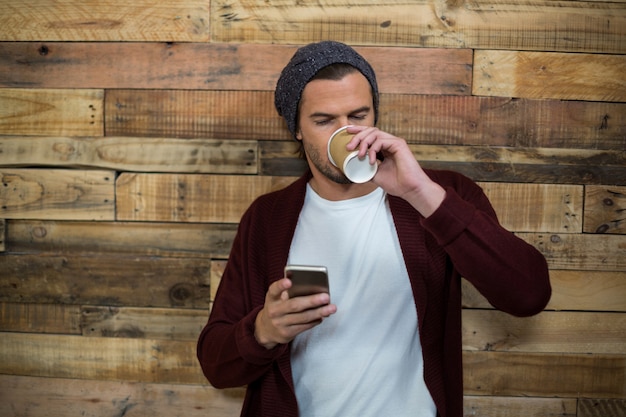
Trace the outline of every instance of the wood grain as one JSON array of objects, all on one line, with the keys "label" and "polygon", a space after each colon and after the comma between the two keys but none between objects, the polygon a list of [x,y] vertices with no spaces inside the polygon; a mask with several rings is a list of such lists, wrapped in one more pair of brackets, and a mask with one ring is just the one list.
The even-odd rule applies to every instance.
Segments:
[{"label": "wood grain", "polygon": [[[298,46],[269,44],[201,43],[138,43],[134,42],[114,43],[86,42],[7,42],[0,44],[0,72],[5,74],[0,80],[0,86],[9,87],[54,88],[167,89],[274,91],[280,73]],[[376,69],[379,91],[386,93],[413,94],[447,94],[468,95],[471,89],[473,51],[467,49],[454,49],[386,47],[355,47]]]},{"label": "wood grain", "polygon": [[358,45],[372,44],[459,48],[531,50],[549,50],[554,51],[624,53],[626,47],[623,42],[626,25],[623,3],[594,2],[592,8],[583,2],[550,1],[546,2],[529,0],[513,3],[496,0],[478,4],[466,2],[436,2],[424,0],[399,0],[382,4],[367,3],[365,8],[339,1],[327,3],[304,2],[284,4],[279,8],[259,0],[249,0],[235,3],[218,0],[211,2],[211,20],[213,40],[221,42],[304,43],[330,38]]},{"label": "wood grain", "polygon": [[4,416],[61,417],[70,415],[143,417],[147,416],[228,417],[239,415],[245,390],[241,388],[219,390],[213,388],[207,384],[167,384],[126,381],[112,381],[0,375],[0,414]]},{"label": "wood grain", "polygon": [[74,90],[70,89],[20,89],[2,88],[0,92],[0,132],[5,135],[32,135],[87,136],[100,136],[104,133],[103,116],[103,108],[104,94],[103,90],[89,89]]},{"label": "wood grain", "polygon": [[[624,138],[626,134],[626,103],[619,103],[518,99],[490,97],[398,94],[381,94],[379,127],[414,144],[511,146],[525,148],[556,148],[624,151]],[[169,90],[112,90],[107,93],[105,107],[107,136],[153,137],[186,137],[222,139],[278,140],[292,140],[284,122],[274,108],[273,93],[264,91],[191,91]],[[547,123],[546,120],[558,120],[558,123]],[[583,168],[592,174],[593,169]]]},{"label": "wood grain", "polygon": [[111,171],[96,170],[32,169],[0,169],[0,217],[8,219],[52,219],[99,220],[113,220],[115,216],[114,209],[115,196],[114,191],[115,172]]},{"label": "wood grain", "polygon": [[11,302],[43,303],[110,306],[180,308],[208,308],[210,293],[210,259],[189,257],[183,258],[164,258],[145,256],[138,256],[131,253],[126,256],[120,255],[94,255],[88,256],[67,254],[56,256],[26,255],[0,256],[0,270],[5,271],[0,276],[0,301]]},{"label": "wood grain", "polygon": [[584,232],[589,233],[603,233],[626,234],[626,186],[612,186],[610,187],[599,185],[585,187],[585,191]]},{"label": "wood grain", "polygon": [[226,258],[230,252],[237,225],[233,224],[188,223],[104,222],[26,220],[10,220],[7,235],[8,244],[12,253],[49,254],[86,254],[95,255],[99,254],[120,255],[128,254],[141,255],[185,257],[209,257]]},{"label": "wood grain", "polygon": [[[550,310],[589,311],[626,312],[626,274],[621,272],[583,271],[569,270],[550,270],[550,278],[552,289],[552,297],[546,309]],[[469,308],[493,308],[481,294],[464,279],[462,283],[463,293],[463,306]]]},{"label": "wood grain", "polygon": [[257,141],[160,138],[106,137],[46,137],[10,136],[0,138],[0,166],[18,167],[22,166],[73,167],[109,169],[121,171],[142,172],[177,172],[233,174],[257,174]]},{"label": "wood grain", "polygon": [[87,0],[77,5],[74,1],[34,0],[7,0],[0,4],[0,41],[34,41],[38,40],[81,41],[87,40],[108,41],[154,41],[203,42],[210,40],[208,3],[200,0],[188,0],[173,2],[156,2],[149,0],[129,2],[114,0]]},{"label": "wood grain", "polygon": [[81,312],[80,307],[75,305],[47,304],[43,304],[19,302],[12,303],[0,302],[0,331],[10,332],[46,333],[69,334],[81,334],[80,330]]},{"label": "wood grain", "polygon": [[616,55],[568,54],[547,52],[491,51],[475,51],[475,61],[472,93],[475,95],[513,97],[540,99],[589,100],[597,101],[626,102],[626,56]]},{"label": "wood grain", "polygon": [[570,398],[539,398],[527,397],[523,398],[519,397],[500,397],[494,396],[490,397],[470,396],[464,396],[464,416],[469,417],[479,416],[482,417],[549,417],[553,416],[566,417],[576,417],[577,413],[576,406],[577,400]]}]

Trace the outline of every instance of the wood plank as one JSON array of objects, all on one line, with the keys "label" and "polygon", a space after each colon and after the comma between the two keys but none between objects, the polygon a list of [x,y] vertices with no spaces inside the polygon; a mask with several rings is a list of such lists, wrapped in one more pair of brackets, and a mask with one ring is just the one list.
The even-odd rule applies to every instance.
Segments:
[{"label": "wood plank", "polygon": [[103,122],[104,94],[103,90],[87,89],[23,89],[1,88],[0,93],[0,131],[5,135],[48,135],[71,136],[102,136],[104,129]]},{"label": "wood plank", "polygon": [[123,174],[118,177],[116,188],[116,205],[117,219],[123,221],[163,221],[186,222],[224,222],[237,223],[253,199],[270,191],[281,188],[293,181],[292,177],[229,176],[174,174]]},{"label": "wood plank", "polygon": [[208,318],[208,310],[198,310],[167,308],[112,307],[106,306],[84,306],[81,312],[81,327],[83,336],[100,337],[136,338],[197,341],[198,337]]},{"label": "wood plank", "polygon": [[554,416],[565,417],[577,417],[577,399],[543,398],[490,397],[470,396],[464,396],[464,416],[469,417],[479,416],[482,417],[550,417]]},{"label": "wood plank", "polygon": [[[556,148],[624,151],[624,138],[626,134],[626,103],[614,103],[552,100],[535,100],[489,97],[398,94],[381,94],[379,128],[404,138],[411,144],[474,145],[505,146],[527,148]],[[291,140],[283,120],[277,115],[273,102],[273,93],[266,91],[246,91],[113,90],[107,92],[105,106],[106,136],[155,137],[186,137],[222,139]],[[581,169],[588,172],[593,177],[594,170],[590,167]],[[546,123],[548,119],[559,123]]]},{"label": "wood plank", "polygon": [[540,250],[546,258],[551,269],[565,269],[597,271],[615,271],[626,272],[626,235],[600,235],[568,234],[516,233],[520,237]]},{"label": "wood plank", "polygon": [[216,417],[231,417],[239,414],[243,402],[244,388],[218,390],[208,385],[157,384],[127,381],[108,381],[0,375],[0,415],[39,417],[78,415],[91,416],[117,416],[134,417],[155,416]]},{"label": "wood plank", "polygon": [[39,253],[52,254],[82,254],[105,255],[109,254],[190,257],[210,257],[227,258],[236,232],[237,224],[160,223],[118,222],[84,222],[64,221],[10,220],[7,232],[7,243],[12,253],[35,254]]},{"label": "wood plank", "polygon": [[582,232],[583,196],[583,186],[566,185],[495,183],[480,182],[479,185],[484,189],[485,193],[490,200],[497,214],[502,225],[510,231],[538,231],[570,233],[578,233]]},{"label": "wood plank", "polygon": [[4,219],[0,219],[0,253],[5,252],[6,248],[7,234],[6,224],[6,220]]},{"label": "wood plank", "polygon": [[150,307],[208,308],[210,293],[210,260],[203,257],[169,258],[129,255],[98,255],[86,256],[66,254],[58,256],[22,255],[0,256],[0,268],[4,273],[0,275],[0,301],[11,302],[50,303],[59,304]]},{"label": "wood plank", "polygon": [[[142,43],[126,42],[120,43],[68,42],[0,42],[0,73],[5,74],[0,81],[2,87],[142,89],[239,90],[273,91],[281,71],[296,50],[298,46],[269,44],[181,43]],[[453,49],[385,47],[355,47],[377,70],[379,91],[386,93],[411,94],[470,94],[473,53],[468,49]]]},{"label": "wood plank", "polygon": [[114,186],[115,172],[99,170],[25,169],[0,169],[0,179],[3,186],[0,190],[0,216],[6,219],[45,219],[104,220],[114,220],[114,203],[115,199]]},{"label": "wood plank", "polygon": [[5,0],[0,5],[0,41],[34,41],[38,40],[79,41],[89,40],[102,41],[142,41],[203,42],[209,40],[209,10],[208,3],[200,0],[186,0],[173,3],[164,3],[145,0],[130,2],[115,0],[85,0],[79,7],[73,2],[62,2],[51,0]]},{"label": "wood plank", "polygon": [[284,3],[280,7],[258,0],[233,3],[223,0],[211,1],[211,23],[213,40],[219,42],[306,43],[329,37],[352,44],[365,44],[488,49],[543,50],[586,52],[624,53],[626,47],[623,42],[626,32],[626,16],[624,3],[545,1],[524,0],[513,3],[499,0],[478,3],[456,2],[437,2],[422,0],[400,0],[378,4],[355,5],[339,1],[322,4],[312,2]]},{"label": "wood plank", "polygon": [[622,102],[626,101],[626,55],[574,54],[543,52],[476,50],[475,55],[472,94],[486,96],[519,97],[538,99],[556,99]]},{"label": "wood plank", "polygon": [[518,318],[496,310],[463,310],[463,350],[473,350],[519,352],[551,352],[621,354],[626,353],[626,313],[545,312],[532,317]]},{"label": "wood plank", "polygon": [[626,415],[626,399],[588,399],[582,398],[578,400],[578,417],[594,417],[617,416],[622,416]]},{"label": "wood plank", "polygon": [[[490,146],[433,145],[410,144],[413,153],[424,168],[450,170],[459,172],[477,181],[528,183],[591,184],[617,185],[623,184],[626,173],[626,152],[622,150],[608,150]],[[298,144],[294,141],[276,141],[259,141],[259,174],[271,176],[299,176],[307,169],[306,162],[298,157]]]},{"label": "wood plank", "polygon": [[596,186],[585,186],[584,232],[589,233],[603,233],[626,234],[626,186],[613,186],[609,187],[601,185]]},{"label": "wood plank", "polygon": [[463,351],[464,373],[464,394],[469,395],[484,395],[513,396],[611,398],[626,398],[626,355],[575,354],[561,353],[556,354],[499,352]]},{"label": "wood plank", "polygon": [[73,334],[80,334],[80,328],[81,312],[79,306],[75,306],[52,304],[38,304],[18,302],[14,303],[10,303],[0,302],[0,331],[11,332],[46,333]]},{"label": "wood plank", "polygon": [[65,335],[51,335],[20,333],[2,333],[0,339],[0,374],[62,378],[107,380],[112,381],[135,381],[161,383],[206,384],[196,356],[196,341],[157,340],[134,338],[101,338]]},{"label": "wood plank", "polygon": [[[546,308],[548,310],[626,312],[626,274],[621,272],[585,271],[565,270],[550,270],[550,278],[552,289],[552,297]],[[492,308],[485,298],[467,281],[462,280],[463,294],[463,306],[467,308]]]},{"label": "wood plank", "polygon": [[49,137],[5,136],[0,138],[0,166],[11,167],[29,166],[62,167],[84,167],[136,172],[186,172],[190,173],[257,174],[257,141],[197,139],[106,137]]}]

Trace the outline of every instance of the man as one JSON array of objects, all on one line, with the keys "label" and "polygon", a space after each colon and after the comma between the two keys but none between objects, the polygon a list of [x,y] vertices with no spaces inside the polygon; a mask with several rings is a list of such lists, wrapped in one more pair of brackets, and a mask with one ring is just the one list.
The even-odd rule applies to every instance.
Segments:
[{"label": "man", "polygon": [[[301,143],[310,171],[287,188],[258,198],[243,216],[208,322],[198,341],[198,356],[204,373],[216,388],[248,385],[242,416],[378,416],[462,417],[462,391],[460,277],[465,277],[497,308],[520,317],[535,314],[546,306],[551,292],[546,261],[538,251],[501,227],[483,191],[472,181],[455,172],[422,170],[405,141],[375,127],[378,115],[378,88],[372,67],[349,46],[334,42],[320,42],[300,48],[280,75],[275,92],[275,104],[295,139]],[[326,146],[333,131],[347,124],[355,135],[347,146],[380,167],[371,182],[354,185],[328,161]],[[288,298],[291,281],[282,275],[287,263],[325,265],[329,270],[330,293]]]}]

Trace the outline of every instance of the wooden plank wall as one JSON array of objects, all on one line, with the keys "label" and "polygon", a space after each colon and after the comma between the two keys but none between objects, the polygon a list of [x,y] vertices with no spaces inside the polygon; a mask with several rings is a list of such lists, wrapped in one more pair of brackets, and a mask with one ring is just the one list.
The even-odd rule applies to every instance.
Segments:
[{"label": "wooden plank wall", "polygon": [[241,214],[255,196],[283,186],[302,172],[304,165],[294,154],[296,147],[273,108],[273,88],[279,72],[298,45],[323,39],[341,40],[357,47],[377,69],[382,93],[380,127],[407,139],[425,167],[457,170],[481,182],[505,225],[543,252],[550,265],[554,295],[545,313],[522,320],[496,312],[469,284],[463,289],[465,416],[513,417],[517,416],[626,417],[626,5],[625,1],[487,0],[483,2],[430,0],[293,2],[202,0],[77,1],[5,0],[0,5],[0,416],[238,416],[243,389],[215,390],[203,379],[195,358],[195,340],[205,320]]}]

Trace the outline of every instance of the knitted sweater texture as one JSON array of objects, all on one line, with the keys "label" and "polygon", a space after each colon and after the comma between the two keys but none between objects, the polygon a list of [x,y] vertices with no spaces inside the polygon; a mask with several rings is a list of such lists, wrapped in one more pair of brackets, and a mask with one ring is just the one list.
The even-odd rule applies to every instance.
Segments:
[{"label": "knitted sweater texture", "polygon": [[[472,283],[496,308],[515,316],[528,316],[540,312],[550,299],[551,291],[546,260],[536,249],[500,226],[492,206],[478,185],[462,175],[447,171],[427,171],[428,175],[446,189],[446,198],[437,211],[425,219],[405,201],[396,197],[388,196],[390,206],[410,280],[418,316],[418,325],[424,360],[424,379],[441,417],[463,417],[463,385],[461,347],[461,276]],[[291,373],[289,343],[268,350],[258,344],[254,336],[254,324],[256,316],[263,306],[269,285],[282,277],[293,236],[304,199],[310,172],[286,188],[259,197],[242,217],[209,319],[199,338],[197,353],[203,372],[213,386],[219,388],[248,386],[241,416],[285,417],[298,416],[298,410]]]}]

